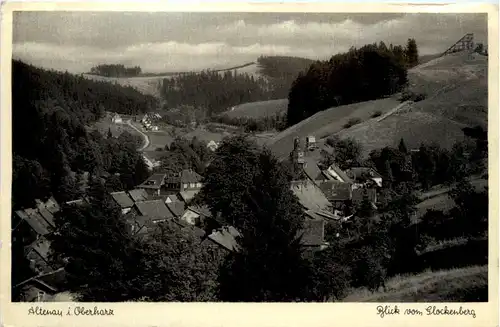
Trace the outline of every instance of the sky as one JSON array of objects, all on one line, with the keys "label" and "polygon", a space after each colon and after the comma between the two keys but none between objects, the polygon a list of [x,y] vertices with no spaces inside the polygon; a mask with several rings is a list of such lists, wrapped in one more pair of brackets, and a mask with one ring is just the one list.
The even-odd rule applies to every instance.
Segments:
[{"label": "sky", "polygon": [[485,14],[411,14],[275,13],[242,13],[112,12],[14,12],[13,57],[41,67],[77,73],[87,72],[96,64],[122,64],[126,66],[140,66],[143,72],[163,72],[196,71],[203,69],[227,68],[254,61],[261,55],[282,55],[324,60],[337,53],[346,51],[351,47],[382,41],[388,44],[405,44],[408,38],[415,38],[421,55],[441,53],[467,33],[474,33],[475,42],[487,42],[487,18]]}]

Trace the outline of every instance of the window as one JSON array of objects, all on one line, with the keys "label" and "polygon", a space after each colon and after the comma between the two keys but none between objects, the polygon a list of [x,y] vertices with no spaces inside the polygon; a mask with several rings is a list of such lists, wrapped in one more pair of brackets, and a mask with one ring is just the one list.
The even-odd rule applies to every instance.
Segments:
[{"label": "window", "polygon": [[184,188],[188,188],[188,184],[186,183],[184,183],[183,186]]},{"label": "window", "polygon": [[195,188],[195,183],[190,183],[189,186],[191,188]]}]

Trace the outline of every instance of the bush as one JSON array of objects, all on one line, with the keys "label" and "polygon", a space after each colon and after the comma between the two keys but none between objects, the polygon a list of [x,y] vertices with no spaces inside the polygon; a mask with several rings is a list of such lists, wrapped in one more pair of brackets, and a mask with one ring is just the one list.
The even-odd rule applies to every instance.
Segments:
[{"label": "bush", "polygon": [[379,109],[378,111],[376,111],[371,115],[371,119],[372,118],[378,117],[382,115],[382,113]]},{"label": "bush", "polygon": [[424,100],[427,96],[426,94],[422,93],[416,93],[412,91],[404,91],[401,96],[400,101],[402,102],[410,100],[414,102],[418,102]]},{"label": "bush", "polygon": [[353,118],[349,119],[347,123],[342,126],[345,128],[349,128],[357,124],[361,123],[362,120],[359,118]]}]

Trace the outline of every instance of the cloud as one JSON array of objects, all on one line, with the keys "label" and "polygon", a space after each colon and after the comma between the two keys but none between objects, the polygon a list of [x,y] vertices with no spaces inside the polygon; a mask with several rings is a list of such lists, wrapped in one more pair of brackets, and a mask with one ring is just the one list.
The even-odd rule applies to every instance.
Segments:
[{"label": "cloud", "polygon": [[[382,41],[395,44],[405,44],[409,37],[416,38],[421,54],[431,54],[443,51],[466,33],[473,32],[479,41],[486,41],[486,16],[466,14],[411,14],[366,20],[345,15],[343,19],[336,17],[309,15],[307,20],[295,16],[238,15],[221,17],[204,15],[179,14],[168,20],[152,15],[139,17],[132,15],[115,15],[107,19],[102,15],[84,15],[74,14],[60,18],[56,15],[47,16],[25,16],[17,22],[15,29],[15,41],[13,53],[15,57],[44,67],[75,72],[86,72],[94,65],[105,63],[121,63],[125,65],[139,65],[146,71],[180,71],[227,67],[254,61],[261,55],[281,55],[307,57],[313,59],[326,59],[336,53],[345,51],[351,47]],[[24,24],[29,19],[39,25]]]}]

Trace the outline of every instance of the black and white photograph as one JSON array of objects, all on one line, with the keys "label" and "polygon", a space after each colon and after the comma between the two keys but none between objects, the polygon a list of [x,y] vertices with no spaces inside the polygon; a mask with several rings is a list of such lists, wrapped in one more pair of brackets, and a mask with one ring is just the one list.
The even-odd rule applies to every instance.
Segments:
[{"label": "black and white photograph", "polygon": [[459,303],[488,302],[488,234],[489,221],[488,172],[488,13],[191,12],[17,11],[12,16],[11,111],[12,122],[11,249],[11,302],[306,302]]}]

